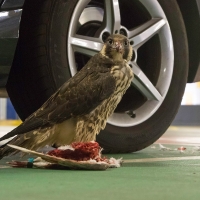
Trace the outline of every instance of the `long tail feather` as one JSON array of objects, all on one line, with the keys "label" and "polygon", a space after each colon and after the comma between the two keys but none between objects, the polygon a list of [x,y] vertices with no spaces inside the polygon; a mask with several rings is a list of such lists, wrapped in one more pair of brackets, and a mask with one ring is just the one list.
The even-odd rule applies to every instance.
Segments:
[{"label": "long tail feather", "polygon": [[0,159],[1,159],[6,156],[15,154],[19,152],[19,150],[17,150],[8,146],[7,144],[15,145],[20,147],[27,148],[31,150],[36,150],[47,145],[52,145],[53,143],[53,132],[49,131],[45,129],[46,130],[33,131],[20,135],[17,136],[7,143],[0,147]]}]

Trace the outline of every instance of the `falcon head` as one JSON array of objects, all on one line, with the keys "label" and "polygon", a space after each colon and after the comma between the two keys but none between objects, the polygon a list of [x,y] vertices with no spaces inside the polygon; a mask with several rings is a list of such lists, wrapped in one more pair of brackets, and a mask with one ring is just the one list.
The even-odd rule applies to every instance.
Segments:
[{"label": "falcon head", "polygon": [[116,61],[123,61],[124,59],[128,61],[130,61],[131,60],[133,51],[129,41],[127,37],[123,35],[117,34],[113,34],[115,35],[111,35],[107,38],[101,51],[102,54],[112,59],[113,59],[114,63]]}]

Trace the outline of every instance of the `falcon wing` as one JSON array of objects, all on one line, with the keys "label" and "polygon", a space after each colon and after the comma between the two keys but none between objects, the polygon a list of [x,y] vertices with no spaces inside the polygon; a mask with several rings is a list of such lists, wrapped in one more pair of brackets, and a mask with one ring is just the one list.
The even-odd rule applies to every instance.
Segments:
[{"label": "falcon wing", "polygon": [[[19,126],[1,138],[0,137],[0,141],[1,141],[14,136],[18,134],[22,134],[31,131],[40,127],[46,127],[53,124],[62,122],[67,119],[81,115],[87,114],[91,111],[97,106],[104,100],[108,98],[114,92],[116,84],[114,77],[110,73],[110,68],[106,67],[102,70],[102,66],[99,66],[98,61],[94,61],[99,57],[94,56],[82,70],[78,72],[75,76],[70,79],[53,95],[35,112],[30,116]],[[91,64],[97,65],[92,67]]]}]

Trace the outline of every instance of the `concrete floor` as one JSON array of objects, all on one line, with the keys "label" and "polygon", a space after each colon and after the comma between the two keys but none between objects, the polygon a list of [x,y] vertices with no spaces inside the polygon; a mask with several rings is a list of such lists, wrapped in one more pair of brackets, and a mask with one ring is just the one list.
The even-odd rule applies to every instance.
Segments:
[{"label": "concrete floor", "polygon": [[170,144],[191,145],[197,146],[200,145],[200,127],[196,126],[171,126],[166,132],[156,143]]},{"label": "concrete floor", "polygon": [[[63,199],[82,200],[89,199],[100,200],[104,199],[113,200],[148,200],[166,200],[170,199],[175,200],[199,200],[200,196],[200,141],[199,137],[200,127],[176,127],[172,126],[168,130],[156,143],[141,151],[134,153],[127,154],[105,155],[117,158],[123,157],[124,162],[121,168],[113,169],[109,169],[105,171],[86,171],[64,170],[21,169],[12,168],[8,168],[6,162],[13,159],[18,159],[18,157],[5,158],[0,161],[0,187],[1,195],[0,199],[13,200],[22,200],[26,199],[31,200],[49,199],[50,200]],[[6,132],[13,127],[7,126],[0,126],[0,134]]]},{"label": "concrete floor", "polygon": [[[170,144],[191,145],[196,145],[196,146],[200,145],[200,127],[188,126],[171,126],[166,132],[156,143],[166,144]],[[0,123],[0,137],[1,137],[16,127],[15,125],[17,124],[18,126],[19,122],[15,121],[11,121],[13,122],[4,122]]]}]

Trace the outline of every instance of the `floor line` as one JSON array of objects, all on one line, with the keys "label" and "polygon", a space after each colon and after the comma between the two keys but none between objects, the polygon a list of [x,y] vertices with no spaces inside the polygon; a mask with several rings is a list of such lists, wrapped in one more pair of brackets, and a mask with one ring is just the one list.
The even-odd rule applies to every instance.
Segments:
[{"label": "floor line", "polygon": [[200,160],[200,156],[191,156],[187,157],[173,157],[157,158],[151,158],[135,159],[127,159],[123,160],[123,163],[140,163],[149,162],[153,162],[168,161],[173,161],[188,160]]}]

